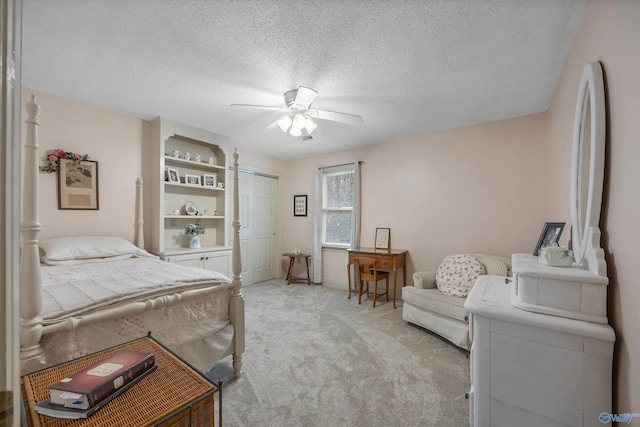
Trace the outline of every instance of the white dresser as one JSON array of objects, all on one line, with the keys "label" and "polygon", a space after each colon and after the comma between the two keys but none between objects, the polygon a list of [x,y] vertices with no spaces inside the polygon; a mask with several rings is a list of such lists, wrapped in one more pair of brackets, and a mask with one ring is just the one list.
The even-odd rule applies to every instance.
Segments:
[{"label": "white dresser", "polygon": [[506,284],[506,277],[481,276],[473,287],[464,306],[470,313],[471,362],[470,425],[475,427],[578,426],[601,426],[599,415],[604,412],[611,413],[612,364],[615,333],[609,325],[526,311],[514,307],[511,302],[511,282]]}]

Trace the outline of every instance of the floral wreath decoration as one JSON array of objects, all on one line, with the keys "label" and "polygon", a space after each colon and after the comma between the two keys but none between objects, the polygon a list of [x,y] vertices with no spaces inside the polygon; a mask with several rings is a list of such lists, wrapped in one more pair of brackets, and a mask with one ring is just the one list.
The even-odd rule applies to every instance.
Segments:
[{"label": "floral wreath decoration", "polygon": [[60,159],[66,159],[73,160],[77,164],[81,162],[89,159],[89,154],[80,154],[69,152],[59,149],[54,149],[51,153],[46,156],[46,165],[40,167],[40,172],[53,173],[57,173],[60,169]]}]

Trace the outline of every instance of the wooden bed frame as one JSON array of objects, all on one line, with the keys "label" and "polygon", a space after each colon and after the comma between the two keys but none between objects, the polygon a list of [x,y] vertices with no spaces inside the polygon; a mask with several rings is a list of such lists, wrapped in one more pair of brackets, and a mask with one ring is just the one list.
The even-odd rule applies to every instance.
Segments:
[{"label": "wooden bed frame", "polygon": [[[191,290],[134,302],[115,308],[107,309],[86,315],[68,318],[63,322],[50,325],[43,325],[41,316],[42,308],[42,291],[39,249],[39,234],[41,230],[39,219],[39,174],[38,119],[40,107],[36,102],[36,96],[31,94],[31,100],[25,105],[28,113],[25,155],[22,223],[20,228],[22,239],[22,249],[20,261],[20,357],[21,375],[47,367],[44,350],[40,343],[42,336],[56,332],[72,330],[81,326],[125,316],[135,315],[148,310],[166,307],[196,298],[212,289]],[[241,261],[239,233],[240,227],[238,190],[233,193],[233,226],[234,232],[232,254],[232,283],[217,287],[216,292],[232,288],[229,304],[229,318],[234,327],[234,332],[230,348],[223,356],[233,355],[233,366],[236,377],[240,376],[245,345],[244,302],[241,290]],[[136,245],[144,250],[142,195],[142,181],[138,178],[138,217],[136,223]],[[233,177],[235,188],[239,188],[238,183],[238,153],[236,149],[233,155],[234,161]]]}]

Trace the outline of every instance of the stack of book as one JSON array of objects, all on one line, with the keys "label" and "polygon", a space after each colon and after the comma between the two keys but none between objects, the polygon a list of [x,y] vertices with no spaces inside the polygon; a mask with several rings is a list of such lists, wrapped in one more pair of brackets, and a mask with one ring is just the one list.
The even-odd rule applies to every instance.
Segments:
[{"label": "stack of book", "polygon": [[122,350],[111,355],[86,369],[75,374],[49,387],[50,397],[37,403],[35,407],[36,412],[53,417],[75,419],[86,418],[93,414],[115,397],[124,392],[151,372],[157,368],[154,354],[124,350]]}]

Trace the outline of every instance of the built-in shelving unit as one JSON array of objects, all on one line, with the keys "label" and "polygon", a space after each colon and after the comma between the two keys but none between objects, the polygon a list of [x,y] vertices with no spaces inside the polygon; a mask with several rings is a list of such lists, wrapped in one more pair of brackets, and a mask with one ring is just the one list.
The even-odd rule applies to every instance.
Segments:
[{"label": "built-in shelving unit", "polygon": [[[229,227],[227,221],[229,210],[226,201],[226,188],[229,157],[227,147],[216,134],[161,118],[147,122],[144,156],[150,156],[143,161],[143,175],[145,179],[145,207],[148,212],[150,233],[149,251],[168,261],[212,269],[225,274],[230,274],[231,248],[225,245],[229,242],[226,234]],[[207,231],[200,236],[201,248],[189,248],[191,236],[184,233],[184,226],[190,223],[200,223]]]}]

